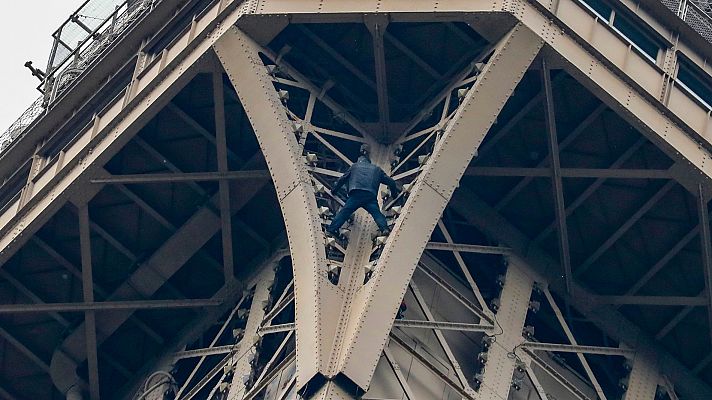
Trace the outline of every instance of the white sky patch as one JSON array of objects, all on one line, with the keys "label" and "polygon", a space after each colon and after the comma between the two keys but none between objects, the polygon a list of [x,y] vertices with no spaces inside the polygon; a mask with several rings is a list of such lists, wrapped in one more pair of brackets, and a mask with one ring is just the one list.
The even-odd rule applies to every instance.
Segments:
[{"label": "white sky patch", "polygon": [[40,81],[31,75],[30,71],[23,66],[26,61],[33,61],[33,66],[45,70],[52,43],[51,35],[83,2],[83,0],[53,0],[37,2],[9,2],[3,5],[4,20],[0,26],[0,82],[0,132],[4,132],[41,93],[35,89]]}]

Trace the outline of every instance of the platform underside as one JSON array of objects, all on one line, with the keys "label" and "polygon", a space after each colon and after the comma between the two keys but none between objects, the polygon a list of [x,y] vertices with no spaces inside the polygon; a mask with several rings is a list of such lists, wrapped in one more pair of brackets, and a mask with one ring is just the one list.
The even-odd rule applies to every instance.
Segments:
[{"label": "platform underside", "polygon": [[[696,164],[620,104],[601,83],[586,77],[564,53],[535,34],[510,13],[498,12],[441,19],[416,14],[392,21],[386,13],[366,16],[359,22],[316,16],[288,21],[253,17],[223,30],[171,83],[145,87],[156,92],[149,105],[132,104],[116,119],[138,114],[133,124],[102,127],[86,141],[97,149],[79,156],[77,176],[65,173],[65,191],[41,194],[52,202],[6,244],[0,276],[0,397],[21,400],[61,400],[76,390],[91,400],[132,398],[161,380],[156,371],[167,371],[173,377],[145,398],[170,390],[182,399],[294,399],[297,394],[320,399],[618,399],[629,393],[627,399],[703,399],[712,392],[712,346],[705,269],[711,267],[708,180]],[[374,223],[360,210],[345,236],[331,243],[320,228],[341,205],[328,188],[358,155],[361,143],[373,144],[373,160],[407,186],[405,196],[383,200],[394,228],[389,238],[376,238]],[[51,164],[82,137],[58,139],[36,170],[62,169]],[[472,143],[481,130],[482,142],[462,150],[452,143]]]}]

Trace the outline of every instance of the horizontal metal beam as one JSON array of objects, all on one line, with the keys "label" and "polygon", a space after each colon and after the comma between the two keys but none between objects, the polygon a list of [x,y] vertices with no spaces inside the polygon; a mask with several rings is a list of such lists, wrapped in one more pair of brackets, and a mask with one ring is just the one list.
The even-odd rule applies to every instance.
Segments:
[{"label": "horizontal metal beam", "polygon": [[93,179],[90,182],[94,184],[130,184],[153,183],[187,182],[206,181],[231,180],[256,179],[270,179],[269,171],[265,170],[245,170],[243,171],[213,172],[177,173],[134,174],[118,175]]},{"label": "horizontal metal beam", "polygon": [[511,254],[511,249],[504,247],[479,245],[442,243],[436,242],[429,242],[426,246],[425,250],[435,250],[454,251],[466,253],[493,254]]},{"label": "horizontal metal beam", "polygon": [[269,334],[292,331],[296,329],[296,323],[287,323],[283,324],[262,327],[258,329],[258,335],[263,336]]},{"label": "horizontal metal beam", "polygon": [[616,305],[637,305],[660,306],[703,306],[707,304],[707,298],[703,296],[592,296],[591,299],[596,302],[601,304]]},{"label": "horizontal metal beam", "polygon": [[175,354],[175,361],[183,359],[192,358],[203,357],[213,355],[225,354],[229,353],[235,349],[235,345],[227,345],[223,346],[219,346],[206,348],[182,351]]},{"label": "horizontal metal beam", "polygon": [[394,321],[394,327],[411,328],[420,328],[440,330],[450,330],[468,332],[488,332],[493,330],[493,325],[477,324],[435,321],[413,320],[400,319]]},{"label": "horizontal metal beam", "polygon": [[529,350],[536,351],[545,351],[571,353],[609,355],[629,357],[635,355],[635,350],[630,349],[607,347],[576,345],[570,345],[549,343],[529,342],[525,342],[521,345]]},{"label": "horizontal metal beam", "polygon": [[[616,169],[594,168],[561,168],[561,176],[564,178],[581,178],[632,179],[672,179],[673,177],[670,170],[662,169]],[[511,177],[537,177],[548,178],[552,176],[551,168],[527,168],[505,167],[469,167],[466,171],[465,176],[472,176]]]},{"label": "horizontal metal beam", "polygon": [[18,313],[22,314],[33,313],[60,312],[108,311],[119,310],[160,309],[193,308],[210,307],[219,306],[222,302],[221,300],[203,299],[186,299],[184,300],[156,300],[134,301],[117,301],[95,302],[73,303],[55,303],[33,304],[6,304],[0,305],[0,314],[14,314]]}]

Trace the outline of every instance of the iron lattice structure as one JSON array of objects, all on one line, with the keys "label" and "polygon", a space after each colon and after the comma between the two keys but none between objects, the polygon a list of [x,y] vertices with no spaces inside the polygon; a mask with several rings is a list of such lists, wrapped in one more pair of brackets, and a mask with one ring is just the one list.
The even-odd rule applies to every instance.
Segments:
[{"label": "iron lattice structure", "polygon": [[[710,236],[712,71],[707,60],[712,47],[689,17],[690,4],[596,0],[387,0],[164,0],[122,3],[127,16],[119,34],[87,35],[77,49],[94,48],[63,86],[54,81],[46,110],[13,137],[12,147],[0,154],[0,282],[0,396],[10,399],[449,399],[621,399],[712,399],[712,241]],[[381,192],[379,198],[393,232],[380,237],[370,217],[359,211],[335,238],[323,231],[345,199],[330,188],[355,159],[362,144],[370,144],[372,160],[402,185],[402,193]]]}]

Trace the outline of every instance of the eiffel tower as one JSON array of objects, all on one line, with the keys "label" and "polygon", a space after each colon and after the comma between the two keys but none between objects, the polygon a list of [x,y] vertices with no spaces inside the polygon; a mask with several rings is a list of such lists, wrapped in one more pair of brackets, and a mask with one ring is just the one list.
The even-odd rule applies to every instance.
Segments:
[{"label": "eiffel tower", "polygon": [[[88,0],[57,29],[48,66],[43,70],[27,65],[40,80],[41,97],[0,137],[0,296],[0,397],[12,400],[226,400],[358,399],[387,400],[707,400],[712,399],[712,243],[708,205],[712,194],[712,20],[697,2],[672,0],[197,0]],[[359,210],[335,236],[324,231],[346,198],[332,188],[354,161],[367,143],[372,161],[400,184],[400,194],[382,187],[377,198],[392,231],[384,236],[366,212]]]}]

